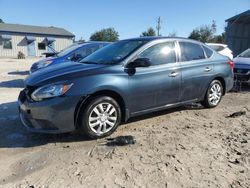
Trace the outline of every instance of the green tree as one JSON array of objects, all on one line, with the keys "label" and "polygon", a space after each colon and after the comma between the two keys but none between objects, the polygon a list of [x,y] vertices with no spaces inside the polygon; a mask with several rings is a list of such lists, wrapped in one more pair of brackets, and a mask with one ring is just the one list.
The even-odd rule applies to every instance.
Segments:
[{"label": "green tree", "polygon": [[4,23],[4,22],[0,17],[0,23]]},{"label": "green tree", "polygon": [[220,35],[218,35],[214,36],[213,40],[210,42],[219,43],[225,43],[225,32],[224,32]]},{"label": "green tree", "polygon": [[203,42],[223,43],[224,43],[225,39],[225,32],[219,35],[215,35],[217,30],[217,26],[215,20],[213,20],[211,25],[204,25],[197,28],[193,30],[189,36],[189,38]]},{"label": "green tree", "polygon": [[114,28],[105,28],[107,29],[103,29],[92,34],[90,38],[91,41],[106,41],[113,42],[119,40],[119,35],[117,31],[116,32]]},{"label": "green tree", "polygon": [[196,40],[203,42],[211,42],[214,36],[213,30],[211,26],[207,25],[203,25],[205,26],[202,26],[193,30],[189,36],[188,38]]},{"label": "green tree", "polygon": [[149,30],[142,32],[141,37],[148,36],[156,36],[156,34],[155,30],[151,27],[149,28],[147,29]]}]

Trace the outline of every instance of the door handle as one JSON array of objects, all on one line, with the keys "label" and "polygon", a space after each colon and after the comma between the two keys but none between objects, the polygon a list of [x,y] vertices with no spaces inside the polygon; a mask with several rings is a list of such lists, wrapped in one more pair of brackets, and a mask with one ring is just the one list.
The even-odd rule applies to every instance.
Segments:
[{"label": "door handle", "polygon": [[172,72],[167,76],[171,77],[175,77],[179,75],[179,73],[177,72]]},{"label": "door handle", "polygon": [[208,67],[207,67],[203,70],[206,72],[208,72],[212,70],[212,68]]}]

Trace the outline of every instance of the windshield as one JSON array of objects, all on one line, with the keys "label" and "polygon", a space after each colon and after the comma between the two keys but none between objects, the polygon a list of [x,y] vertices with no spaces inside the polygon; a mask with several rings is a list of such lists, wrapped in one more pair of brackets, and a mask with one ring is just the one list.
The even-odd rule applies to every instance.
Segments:
[{"label": "windshield", "polygon": [[57,54],[58,57],[62,57],[62,56],[66,55],[72,51],[80,47],[80,45],[78,44],[73,44],[65,48]]},{"label": "windshield", "polygon": [[250,49],[249,49],[245,51],[240,54],[239,57],[241,57],[250,58]]},{"label": "windshield", "polygon": [[130,55],[136,50],[149,41],[141,40],[122,40],[124,41],[120,41],[107,46],[99,50],[88,56],[81,61],[83,63],[106,64],[115,64],[120,62]]}]

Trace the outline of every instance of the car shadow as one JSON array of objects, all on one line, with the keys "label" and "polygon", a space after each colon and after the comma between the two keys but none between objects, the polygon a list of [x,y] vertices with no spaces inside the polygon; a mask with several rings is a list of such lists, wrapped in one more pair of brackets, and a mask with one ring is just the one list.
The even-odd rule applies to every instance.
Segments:
[{"label": "car shadow", "polygon": [[24,80],[22,79],[15,79],[13,80],[12,80],[0,82],[0,87],[9,88],[23,88],[24,86]]},{"label": "car shadow", "polygon": [[8,72],[9,75],[21,75],[26,76],[24,75],[29,75],[29,71],[15,71],[11,72]]}]

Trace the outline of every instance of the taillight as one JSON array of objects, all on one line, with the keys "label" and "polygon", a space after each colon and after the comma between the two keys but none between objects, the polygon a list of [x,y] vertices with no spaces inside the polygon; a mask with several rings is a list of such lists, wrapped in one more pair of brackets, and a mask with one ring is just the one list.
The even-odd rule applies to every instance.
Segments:
[{"label": "taillight", "polygon": [[234,63],[231,59],[230,61],[228,61],[229,66],[230,64],[230,69],[233,70],[234,68]]}]

